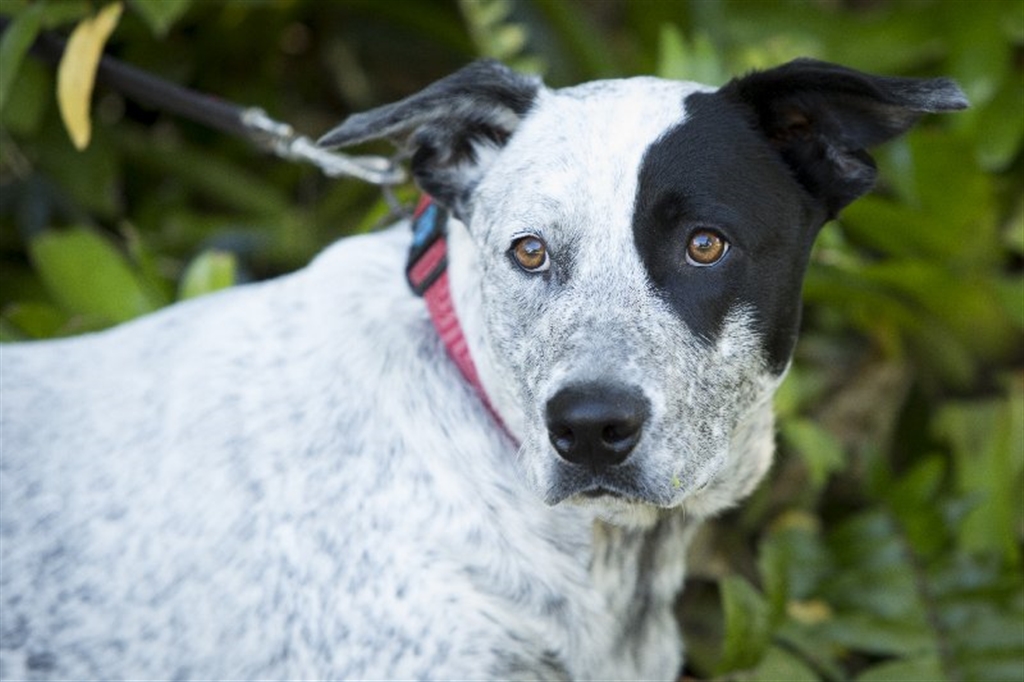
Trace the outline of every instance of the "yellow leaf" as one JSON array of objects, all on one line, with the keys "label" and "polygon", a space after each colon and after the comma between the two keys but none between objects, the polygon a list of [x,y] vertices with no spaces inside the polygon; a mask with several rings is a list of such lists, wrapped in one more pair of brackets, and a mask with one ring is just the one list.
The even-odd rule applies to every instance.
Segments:
[{"label": "yellow leaf", "polygon": [[95,17],[83,19],[75,28],[68,41],[58,69],[57,80],[57,99],[63,121],[74,146],[80,150],[87,148],[91,137],[90,102],[97,68],[106,42],[119,20],[123,8],[121,2],[114,2],[103,8]]},{"label": "yellow leaf", "polygon": [[834,616],[831,608],[827,602],[819,599],[810,599],[812,600],[802,601],[792,600],[787,603],[786,608],[787,614],[792,618],[798,622],[805,625],[816,625],[829,620]]}]

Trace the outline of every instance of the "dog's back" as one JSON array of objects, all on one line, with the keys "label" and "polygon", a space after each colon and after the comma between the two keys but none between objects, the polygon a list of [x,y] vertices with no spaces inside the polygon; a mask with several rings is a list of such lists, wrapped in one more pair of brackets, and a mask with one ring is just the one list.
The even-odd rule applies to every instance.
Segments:
[{"label": "dog's back", "polygon": [[[309,520],[334,514],[345,532],[343,469],[355,473],[368,462],[346,439],[346,431],[358,439],[358,425],[329,405],[298,398],[311,392],[329,397],[328,381],[353,381],[354,371],[328,366],[364,337],[360,333],[344,335],[345,323],[362,324],[354,314],[359,297],[332,294],[325,286],[315,298],[315,275],[306,273],[179,306],[123,327],[82,339],[2,347],[3,514],[2,518],[3,675],[14,679],[30,673],[113,675],[136,677],[187,676],[189,665],[212,676],[283,672],[273,661],[288,653],[270,639],[271,632],[288,632],[287,613],[326,607],[330,593],[304,604],[287,604],[296,592],[287,583],[309,580],[330,584],[332,576],[317,575],[317,553],[340,549],[308,545],[333,539],[303,536]],[[231,669],[232,652],[245,651],[250,670]],[[349,258],[343,265],[372,278],[379,274]],[[339,306],[331,317],[322,316],[328,299]],[[399,334],[389,334],[390,343],[402,343]],[[267,585],[279,585],[280,594],[266,591]]]}]

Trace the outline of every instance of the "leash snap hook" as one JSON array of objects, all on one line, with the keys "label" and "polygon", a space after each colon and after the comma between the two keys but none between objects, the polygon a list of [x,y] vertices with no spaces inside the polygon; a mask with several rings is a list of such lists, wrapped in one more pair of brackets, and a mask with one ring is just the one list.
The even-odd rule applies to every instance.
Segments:
[{"label": "leash snap hook", "polygon": [[282,159],[305,161],[317,166],[328,177],[350,176],[380,186],[396,185],[405,181],[406,175],[404,169],[385,157],[375,156],[349,156],[339,152],[324,150],[306,136],[298,135],[290,125],[272,119],[260,107],[248,107],[241,113],[241,121],[253,141]]}]

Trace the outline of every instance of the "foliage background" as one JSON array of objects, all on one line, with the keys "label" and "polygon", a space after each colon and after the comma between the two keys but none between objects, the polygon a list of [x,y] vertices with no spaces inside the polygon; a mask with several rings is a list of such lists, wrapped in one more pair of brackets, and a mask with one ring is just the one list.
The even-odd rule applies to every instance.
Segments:
[{"label": "foliage background", "polygon": [[[107,45],[108,53],[184,85],[263,109],[314,138],[348,113],[405,96],[479,55],[496,56],[520,68],[543,72],[549,85],[643,73],[721,83],[733,74],[806,55],[894,75],[950,75],[959,80],[974,105],[968,112],[926,119],[911,135],[878,151],[881,185],[822,232],[807,280],[805,323],[793,370],[779,396],[779,456],[772,475],[747,504],[710,525],[693,549],[691,578],[680,606],[688,650],[687,676],[735,680],[1024,680],[1024,178],[1024,3],[1019,0],[585,1],[579,0],[129,0]],[[102,6],[85,0],[0,0],[0,14],[12,21],[0,42],[0,333],[4,340],[50,337],[103,328],[188,296],[298,268],[327,243],[350,231],[370,230],[389,214],[377,191],[356,181],[329,181],[315,170],[260,155],[243,142],[152,110],[98,87],[91,104],[92,140],[84,152],[74,150],[56,108],[54,68],[20,56],[37,30],[68,31]]]}]

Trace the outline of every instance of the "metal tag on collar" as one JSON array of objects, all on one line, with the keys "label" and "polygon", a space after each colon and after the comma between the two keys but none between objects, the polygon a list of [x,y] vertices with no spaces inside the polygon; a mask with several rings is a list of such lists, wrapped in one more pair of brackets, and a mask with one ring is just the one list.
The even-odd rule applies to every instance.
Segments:
[{"label": "metal tag on collar", "polygon": [[417,296],[422,296],[445,271],[447,264],[445,235],[448,213],[434,202],[429,196],[423,196],[415,212],[412,223],[413,236],[406,267],[406,277],[411,288]]}]

